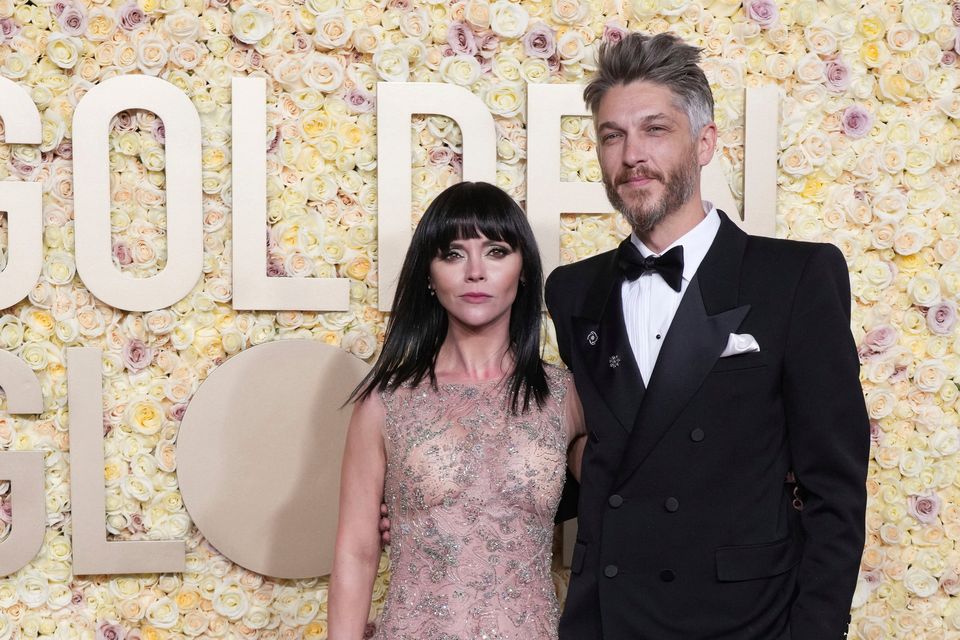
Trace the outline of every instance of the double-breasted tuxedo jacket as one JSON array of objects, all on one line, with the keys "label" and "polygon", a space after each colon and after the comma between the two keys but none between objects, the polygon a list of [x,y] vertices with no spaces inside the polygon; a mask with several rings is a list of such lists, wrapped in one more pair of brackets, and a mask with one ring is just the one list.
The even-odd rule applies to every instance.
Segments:
[{"label": "double-breasted tuxedo jacket", "polygon": [[[849,277],[843,255],[831,245],[747,236],[721,212],[721,225],[714,242],[683,295],[646,389],[638,371],[623,323],[620,274],[614,250],[555,270],[547,280],[546,301],[556,327],[560,355],[574,374],[589,434],[583,459],[571,580],[560,627],[560,640],[839,639],[845,634],[864,541],[865,481],[869,449],[869,426],[859,380],[859,362],[850,331]],[[731,333],[753,335],[761,351],[720,358]],[[792,506],[794,486],[784,481],[792,470],[804,494],[802,511]]]}]

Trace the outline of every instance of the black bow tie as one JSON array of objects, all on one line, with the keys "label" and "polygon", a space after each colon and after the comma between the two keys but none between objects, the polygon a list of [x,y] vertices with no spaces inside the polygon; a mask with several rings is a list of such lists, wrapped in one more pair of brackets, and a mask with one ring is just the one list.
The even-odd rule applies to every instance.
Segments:
[{"label": "black bow tie", "polygon": [[683,249],[681,245],[676,246],[659,256],[652,256],[643,257],[635,245],[628,239],[621,244],[618,250],[617,263],[627,280],[633,281],[646,272],[651,271],[658,273],[671,288],[679,292],[681,287],[683,268]]}]

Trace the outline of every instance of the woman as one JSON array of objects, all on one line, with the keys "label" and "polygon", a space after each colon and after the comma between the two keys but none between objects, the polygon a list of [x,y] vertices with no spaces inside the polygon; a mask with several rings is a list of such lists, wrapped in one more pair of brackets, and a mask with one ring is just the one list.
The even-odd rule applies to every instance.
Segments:
[{"label": "woman", "polygon": [[582,410],[567,371],[541,363],[539,348],[542,272],[535,240],[522,210],[507,194],[491,184],[463,182],[447,189],[433,201],[415,230],[401,273],[383,350],[377,364],[351,396],[356,402],[348,433],[341,474],[340,517],[331,585],[328,623],[331,640],[359,640],[364,634],[380,554],[379,505],[386,501],[391,519],[391,583],[376,638],[394,640],[555,639],[559,609],[550,575],[553,516],[561,493],[568,454],[577,467],[584,440]]}]

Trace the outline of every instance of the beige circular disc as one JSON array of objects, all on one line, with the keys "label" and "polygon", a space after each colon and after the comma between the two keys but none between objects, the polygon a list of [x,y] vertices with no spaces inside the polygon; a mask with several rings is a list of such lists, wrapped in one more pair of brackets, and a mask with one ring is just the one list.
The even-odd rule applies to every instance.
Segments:
[{"label": "beige circular disc", "polygon": [[313,341],[297,339],[258,344],[228,359],[211,373],[191,400],[180,427],[176,454],[178,479],[185,506],[201,532],[224,556],[248,569],[271,577],[291,578],[325,575],[331,571],[338,510],[339,468],[351,406],[339,407],[371,367],[343,350]]}]

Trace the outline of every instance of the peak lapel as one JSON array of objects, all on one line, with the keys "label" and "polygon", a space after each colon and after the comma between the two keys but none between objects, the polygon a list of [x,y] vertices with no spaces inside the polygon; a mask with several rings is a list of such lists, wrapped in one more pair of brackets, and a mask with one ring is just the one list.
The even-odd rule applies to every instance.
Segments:
[{"label": "peak lapel", "polygon": [[721,213],[721,226],[711,247],[686,290],[667,334],[625,450],[615,485],[619,486],[629,478],[665,434],[699,388],[725,347],[730,333],[735,333],[749,311],[750,305],[737,306],[740,269],[747,236]]},{"label": "peak lapel", "polygon": [[633,426],[644,395],[644,385],[631,348],[624,324],[620,292],[621,278],[614,252],[607,267],[596,277],[584,306],[582,315],[571,318],[571,326],[574,332],[574,344],[580,353],[587,377],[593,382],[602,398],[625,430],[629,432]]}]

